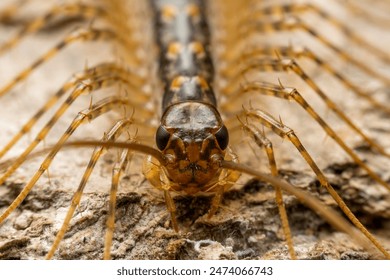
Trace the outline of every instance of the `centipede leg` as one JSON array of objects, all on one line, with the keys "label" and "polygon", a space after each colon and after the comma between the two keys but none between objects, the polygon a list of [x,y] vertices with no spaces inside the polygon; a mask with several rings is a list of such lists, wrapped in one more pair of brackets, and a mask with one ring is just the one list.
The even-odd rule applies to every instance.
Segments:
[{"label": "centipede leg", "polygon": [[[285,47],[257,47],[257,46],[243,52],[237,51],[230,51],[229,53],[231,63],[226,65],[221,71],[220,75],[228,80],[237,76],[237,69],[231,65],[241,64],[245,64],[252,60],[266,56],[272,56],[276,54],[283,56],[281,57],[297,59],[302,57],[309,59],[314,62],[320,67],[342,83],[347,88],[351,90],[354,94],[364,99],[374,107],[390,115],[390,107],[376,100],[369,91],[367,92],[361,89],[353,83],[328,63],[318,56],[308,48],[292,47],[293,46]],[[228,93],[230,92],[229,87],[221,90]]]},{"label": "centipede leg", "polygon": [[251,83],[242,88],[242,93],[248,92],[269,95],[285,99],[293,100],[299,104],[324,130],[331,138],[335,140],[338,145],[360,166],[366,171],[368,175],[376,181],[390,191],[390,186],[365,163],[352,149],[348,147],[345,143],[329,125],[324,121],[306,101],[296,89],[292,88],[285,88],[280,85],[275,85],[264,83]]},{"label": "centipede leg", "polygon": [[[0,158],[2,158],[20,139],[30,131],[41,117],[60,100],[60,98],[66,94],[68,90],[75,87],[79,84],[85,83],[88,79],[93,81],[96,80],[100,80],[109,74],[116,73],[120,74],[124,74],[126,71],[117,67],[115,64],[102,64],[95,67],[87,69],[81,73],[77,74],[68,82],[63,85],[42,107],[35,113],[33,117],[24,124],[17,134],[15,134],[12,138],[0,151]],[[138,85],[143,83],[143,79],[138,78],[130,73],[127,74],[131,77],[131,81]]]},{"label": "centipede leg", "polygon": [[[84,173],[78,188],[74,194],[72,198],[71,204],[61,227],[57,234],[53,243],[49,251],[46,256],[46,259],[51,259],[59,245],[65,233],[68,228],[70,221],[73,216],[74,212],[79,204],[85,187],[92,172],[100,156],[104,153],[105,149],[104,147],[96,147],[91,157],[87,167]],[[120,135],[122,131],[132,123],[130,120],[122,120],[117,122],[109,132],[108,134],[103,137],[102,141],[105,142],[110,141],[114,141]]]},{"label": "centipede leg", "polygon": [[289,184],[284,181],[274,177],[270,175],[264,174],[249,168],[245,166],[230,162],[223,162],[222,166],[229,169],[234,170],[255,176],[258,180],[268,182],[273,186],[279,186],[282,190],[294,195],[303,203],[308,206],[316,212],[328,222],[334,226],[337,229],[347,233],[356,240],[358,244],[370,251],[372,251],[372,243],[368,243],[366,238],[361,237],[362,233],[358,231],[349,223],[335,211],[331,208],[324,205],[325,204],[313,196]]},{"label": "centipede leg", "polygon": [[[62,115],[80,95],[88,92],[92,92],[98,89],[110,86],[116,82],[120,81],[126,83],[127,83],[130,87],[132,83],[127,78],[128,75],[123,76],[123,75],[112,73],[107,76],[102,76],[97,79],[81,85],[75,89],[55,113],[53,116],[41,130],[38,134],[34,140],[14,162],[0,178],[0,185],[22,164],[30,153],[46,136],[55,123],[57,122]],[[143,98],[141,94],[135,94],[134,99],[144,98],[148,99],[144,95]]]},{"label": "centipede leg", "polygon": [[144,160],[142,170],[145,177],[152,185],[154,187],[158,189],[163,191],[164,195],[164,198],[168,212],[170,213],[172,228],[178,233],[179,229],[176,217],[176,209],[175,204],[169,192],[171,189],[171,184],[172,184],[165,174],[161,169],[162,169],[161,165],[153,157],[149,156]]},{"label": "centipede leg", "polygon": [[109,210],[106,225],[106,231],[104,249],[104,254],[103,259],[107,260],[111,259],[111,250],[112,242],[115,226],[115,220],[116,200],[117,192],[120,179],[123,172],[131,160],[132,154],[131,150],[123,150],[120,159],[115,165],[112,172],[112,180],[110,194],[109,206]]},{"label": "centipede leg", "polygon": [[24,187],[21,192],[8,208],[1,214],[0,219],[0,224],[13,212],[15,208],[19,206],[24,199],[34,186],[43,173],[47,170],[54,158],[63,145],[67,140],[81,124],[87,120],[92,120],[112,109],[117,107],[119,105],[126,105],[128,104],[127,100],[119,99],[121,98],[112,97],[110,98],[104,99],[99,102],[95,104],[89,109],[80,112],[76,117],[72,123],[61,137],[45,159],[38,170]]},{"label": "centipede leg", "polygon": [[[336,115],[342,119],[345,123],[365,140],[371,148],[377,151],[381,154],[388,157],[390,156],[382,147],[368,136],[348,117],[346,115],[318,86],[304,71],[295,60],[289,59],[283,60],[266,59],[262,60],[252,61],[245,66],[240,75],[242,75],[247,72],[256,69],[266,71],[287,71],[291,70],[309,85],[315,92]],[[240,90],[235,92],[239,94]]]},{"label": "centipede leg", "polygon": [[[220,206],[223,197],[223,193],[230,189],[237,181],[241,175],[241,173],[235,171],[229,170],[222,170],[217,183],[212,185],[206,192],[213,192],[214,194],[208,214],[209,219],[216,213]],[[227,160],[238,163],[238,159],[237,155],[233,152],[231,148],[228,148],[225,156],[225,160]]]},{"label": "centipede leg", "polygon": [[96,29],[91,28],[87,29],[81,29],[74,32],[69,35],[46,53],[38,59],[28,67],[22,71],[13,79],[8,83],[0,89],[0,97],[4,95],[10,91],[15,85],[24,80],[39,66],[53,57],[57,54],[64,48],[74,42],[79,41],[89,41],[106,40],[115,38],[115,34],[110,30]]},{"label": "centipede leg", "polygon": [[244,112],[243,113],[245,117],[254,121],[258,121],[262,124],[271,129],[275,133],[281,137],[286,138],[294,145],[301,155],[305,160],[316,175],[320,183],[328,192],[333,198],[347,217],[382,253],[386,258],[390,259],[390,255],[379,242],[364,226],[356,217],[345,203],[343,200],[329,183],[327,179],[295,134],[294,131],[289,128],[282,123],[274,119],[273,117],[261,110],[255,110],[251,109]]},{"label": "centipede leg", "polygon": [[[250,124],[244,123],[242,121],[242,126],[245,133],[249,135],[255,142],[257,146],[264,149],[267,155],[268,159],[268,163],[271,171],[271,175],[276,177],[279,174],[276,163],[272,143],[258,128]],[[283,200],[283,195],[280,186],[274,186],[275,190],[275,200],[277,204],[282,225],[283,230],[291,259],[297,259],[293,244],[291,232],[285,207]]]}]

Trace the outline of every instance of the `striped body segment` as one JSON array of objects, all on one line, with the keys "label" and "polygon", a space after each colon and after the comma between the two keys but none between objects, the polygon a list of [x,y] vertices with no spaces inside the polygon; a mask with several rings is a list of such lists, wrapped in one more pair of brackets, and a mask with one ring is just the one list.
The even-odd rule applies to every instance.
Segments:
[{"label": "striped body segment", "polygon": [[154,5],[156,13],[156,33],[157,43],[160,49],[160,75],[165,84],[165,90],[163,100],[163,110],[175,103],[188,100],[201,101],[216,106],[216,102],[214,94],[209,85],[213,75],[213,68],[208,49],[208,27],[205,20],[203,3],[199,1],[155,0]]}]

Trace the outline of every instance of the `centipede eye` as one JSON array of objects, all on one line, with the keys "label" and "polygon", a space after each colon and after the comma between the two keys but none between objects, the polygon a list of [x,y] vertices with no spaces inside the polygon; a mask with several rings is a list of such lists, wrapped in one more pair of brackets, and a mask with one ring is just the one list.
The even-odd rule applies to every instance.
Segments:
[{"label": "centipede eye", "polygon": [[229,136],[228,131],[225,125],[223,125],[215,134],[216,139],[220,148],[223,150],[224,150],[227,148],[229,140]]},{"label": "centipede eye", "polygon": [[156,143],[159,150],[161,151],[165,149],[167,145],[170,138],[170,134],[163,126],[159,126],[156,133]]}]

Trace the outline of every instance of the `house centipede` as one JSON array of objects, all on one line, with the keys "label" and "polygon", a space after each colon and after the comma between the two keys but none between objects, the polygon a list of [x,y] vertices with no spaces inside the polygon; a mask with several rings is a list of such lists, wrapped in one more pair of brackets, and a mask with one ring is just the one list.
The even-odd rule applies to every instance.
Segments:
[{"label": "house centipede", "polygon": [[[126,4],[119,1],[74,2],[47,8],[16,26],[19,11],[11,4],[1,16],[5,28],[20,29],[20,42],[9,35],[0,48],[3,58],[12,59],[12,53],[20,48],[32,61],[1,83],[0,94],[3,103],[11,104],[9,112],[1,113],[11,121],[20,101],[27,107],[31,101],[27,96],[40,91],[48,92],[3,143],[2,149],[32,115],[46,102],[59,104],[48,112],[54,115],[26,128],[24,147],[10,151],[11,156],[20,156],[26,146],[40,142],[42,150],[55,144],[75,117],[71,126],[74,139],[84,139],[85,135],[106,141],[136,141],[153,147],[155,134],[164,110],[160,111],[163,93],[171,82],[177,89],[212,88],[217,94],[216,101],[206,93],[208,102],[215,103],[229,131],[233,159],[236,152],[240,161],[254,167],[269,173],[268,158],[273,176],[277,173],[295,185],[301,185],[314,193],[321,192],[323,201],[333,205],[334,201],[320,185],[329,187],[326,180],[351,197],[351,203],[365,222],[385,226],[388,209],[388,153],[385,128],[373,129],[366,133],[355,122],[353,109],[365,109],[368,118],[388,118],[389,108],[384,101],[390,78],[380,67],[389,63],[389,54],[359,36],[358,29],[332,16],[319,4],[294,4],[247,1],[237,3],[233,1],[182,1],[187,13],[179,13],[181,24],[176,23],[177,9],[174,1],[161,7],[133,2]],[[284,241],[283,227],[278,219],[278,206],[274,203],[275,190],[266,184],[255,181],[245,184],[245,176],[219,194],[223,203],[208,196],[178,196],[174,199],[176,218],[170,217],[160,191],[152,189],[141,173],[142,158],[130,152],[124,156],[112,151],[97,162],[91,177],[84,177],[87,191],[91,185],[98,190],[86,192],[54,257],[68,259],[103,258],[111,170],[115,179],[123,172],[117,200],[114,238],[110,254],[114,258],[213,258],[290,258],[291,254]],[[7,229],[12,236],[2,234],[3,243],[0,247],[1,258],[41,258],[46,255],[63,220],[73,193],[85,171],[85,159],[91,158],[91,150],[60,148],[56,167],[54,162],[37,185],[0,229]],[[291,225],[294,247],[298,258],[369,258],[373,257],[356,245],[341,245],[331,253],[320,246],[332,246],[332,239],[338,237],[346,243],[351,243],[346,236],[331,231],[327,240],[321,242],[321,232],[315,237],[320,240],[311,253],[304,253],[310,242],[302,236],[325,226],[323,222],[291,196],[283,194],[290,225],[302,224],[297,230]],[[2,164],[4,184],[1,207],[5,209],[28,182],[45,158],[28,155],[30,150],[26,155],[29,167],[5,160]],[[369,63],[339,47],[309,20],[327,28],[345,48],[357,45],[373,56]],[[361,87],[353,76],[370,78],[382,87],[376,95]],[[364,209],[361,196],[368,196],[361,188],[367,184],[377,200]],[[341,146],[342,157],[331,164],[322,164],[330,154],[327,149],[336,150]],[[345,102],[340,108],[338,95],[330,97],[332,91],[349,94],[354,103]],[[274,153],[268,148],[266,153],[275,155],[276,164],[264,154],[262,148],[270,140],[276,147]],[[173,25],[158,35],[163,25],[149,20],[160,16]],[[35,40],[50,44],[45,56],[40,46],[28,53]],[[180,44],[174,40],[176,33],[191,37],[191,43]],[[33,87],[43,73],[47,89]],[[303,157],[311,164],[315,163],[321,168],[315,170],[317,178],[304,162]],[[201,23],[186,29],[185,24],[199,16]],[[61,77],[56,72],[67,64],[70,71]],[[293,145],[302,153],[301,141],[309,154],[299,155]],[[202,21],[203,13],[208,15],[209,30]],[[194,79],[182,77],[181,71],[195,75]],[[336,10],[348,14],[350,8],[341,6]],[[55,130],[46,135],[45,122]],[[346,126],[347,133],[336,127],[340,123]],[[272,130],[287,139],[282,143]],[[22,8],[31,6],[32,0],[23,2]],[[205,92],[192,91],[192,99]],[[68,24],[66,19],[74,17],[76,24]],[[327,140],[321,134],[321,128],[328,132]],[[65,181],[69,190],[60,190]],[[292,100],[288,105],[277,99]],[[96,158],[103,152],[97,150],[93,153]],[[149,169],[159,164],[150,161]],[[123,168],[125,162],[131,162],[130,167]],[[377,135],[375,141],[370,133]],[[370,216],[372,210],[377,216]]]}]

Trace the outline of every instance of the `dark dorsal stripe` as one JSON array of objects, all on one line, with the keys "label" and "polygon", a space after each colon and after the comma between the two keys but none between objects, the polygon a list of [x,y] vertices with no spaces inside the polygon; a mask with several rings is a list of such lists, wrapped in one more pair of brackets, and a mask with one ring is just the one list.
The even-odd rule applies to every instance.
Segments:
[{"label": "dark dorsal stripe", "polygon": [[197,0],[152,0],[155,11],[156,24],[156,40],[160,50],[160,75],[165,84],[165,88],[162,105],[163,112],[170,106],[179,102],[192,101],[202,102],[216,106],[216,100],[210,85],[213,74],[213,68],[212,63],[208,49],[209,43],[209,32],[207,22],[205,18],[204,5],[203,1]]}]

